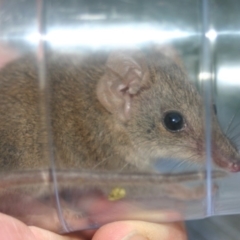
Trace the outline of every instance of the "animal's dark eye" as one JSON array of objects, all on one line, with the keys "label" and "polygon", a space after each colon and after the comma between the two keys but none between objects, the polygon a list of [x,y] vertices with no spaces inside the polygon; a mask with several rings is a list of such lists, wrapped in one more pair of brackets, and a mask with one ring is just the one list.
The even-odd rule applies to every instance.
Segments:
[{"label": "animal's dark eye", "polygon": [[163,121],[166,128],[168,130],[172,132],[176,132],[182,130],[184,126],[184,121],[183,117],[179,112],[175,111],[172,111],[165,114]]}]

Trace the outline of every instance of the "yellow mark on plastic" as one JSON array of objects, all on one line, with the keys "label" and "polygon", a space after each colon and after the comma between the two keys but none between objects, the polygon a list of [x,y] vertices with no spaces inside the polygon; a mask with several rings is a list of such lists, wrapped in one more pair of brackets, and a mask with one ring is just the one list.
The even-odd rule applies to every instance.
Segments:
[{"label": "yellow mark on plastic", "polygon": [[116,187],[115,189],[114,187],[108,196],[108,200],[113,201],[114,201],[124,198],[126,195],[126,190],[124,188]]}]

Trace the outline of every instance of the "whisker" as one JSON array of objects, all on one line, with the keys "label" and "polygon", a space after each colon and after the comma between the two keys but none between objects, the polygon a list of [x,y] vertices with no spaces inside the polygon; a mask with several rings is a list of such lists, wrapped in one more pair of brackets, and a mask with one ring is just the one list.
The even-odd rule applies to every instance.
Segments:
[{"label": "whisker", "polygon": [[120,170],[119,172],[122,172],[124,169],[125,168],[129,165],[131,164],[127,162]]},{"label": "whisker", "polygon": [[238,133],[238,134],[232,137],[229,137],[229,139],[235,143],[240,141],[240,133]]},{"label": "whisker", "polygon": [[236,144],[237,143],[240,141],[240,132],[235,133],[233,134],[235,135],[229,136],[229,140],[230,140],[234,143]]},{"label": "whisker", "polygon": [[106,158],[102,160],[95,165],[94,165],[92,169],[95,169],[103,163],[107,161],[107,158]]},{"label": "whisker", "polygon": [[186,161],[181,161],[177,163],[175,164],[177,165],[173,166],[171,173],[174,171],[172,170],[174,170],[181,167],[182,165],[186,164]]},{"label": "whisker", "polygon": [[239,113],[240,109],[238,109],[233,116],[230,121],[228,125],[227,126],[226,130],[225,131],[226,134],[228,134],[228,132],[234,120],[238,113]]},{"label": "whisker", "polygon": [[239,124],[237,124],[232,128],[231,129],[228,136],[231,136],[232,133],[236,131],[235,130],[239,128]]},{"label": "whisker", "polygon": [[[173,146],[182,147],[180,148],[185,147],[186,148],[195,150],[197,148],[188,145],[180,144],[176,144]],[[144,141],[139,141],[138,143],[139,145],[143,145],[146,144],[146,146],[149,142],[149,140],[142,140]],[[167,144],[164,143],[161,143],[162,146],[169,146],[169,144],[165,143]],[[158,147],[157,145],[156,147]]]},{"label": "whisker", "polygon": [[198,155],[196,154],[192,154],[191,156],[180,161],[177,161],[175,165],[173,166],[171,171],[169,172],[172,173],[175,169],[180,167],[184,164],[187,166],[185,167],[190,167],[194,165],[195,165],[195,163],[191,161],[187,161],[190,160],[194,157]]}]

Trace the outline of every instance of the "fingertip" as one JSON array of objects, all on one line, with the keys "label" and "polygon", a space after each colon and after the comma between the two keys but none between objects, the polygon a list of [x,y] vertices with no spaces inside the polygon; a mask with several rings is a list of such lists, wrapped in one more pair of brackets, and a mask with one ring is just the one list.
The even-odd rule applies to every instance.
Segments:
[{"label": "fingertip", "polygon": [[112,240],[145,240],[143,239],[152,240],[173,240],[171,239],[180,240],[186,240],[187,238],[186,232],[185,228],[184,223],[175,223],[161,224],[151,223],[140,221],[126,221],[122,222],[116,222],[108,224],[102,227],[97,231],[92,240],[107,240],[105,239]]},{"label": "fingertip", "polygon": [[10,216],[0,213],[0,233],[1,239],[15,240],[19,240],[26,239],[26,240],[30,239],[35,240],[34,236],[27,226],[18,220]]},{"label": "fingertip", "polygon": [[127,223],[129,222],[123,222],[119,221],[121,222],[116,222],[107,224],[101,227],[94,235],[92,240],[103,240],[107,239],[112,240],[119,240],[123,239],[128,235],[134,232],[134,229]]}]

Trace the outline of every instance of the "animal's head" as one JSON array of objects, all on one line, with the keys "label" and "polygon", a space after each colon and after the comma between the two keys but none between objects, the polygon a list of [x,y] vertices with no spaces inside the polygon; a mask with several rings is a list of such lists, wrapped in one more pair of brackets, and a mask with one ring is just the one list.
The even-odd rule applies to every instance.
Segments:
[{"label": "animal's head", "polygon": [[[179,58],[173,54],[169,54],[169,51],[162,51],[153,47],[145,50],[127,50],[112,52],[109,56],[106,65],[106,71],[98,83],[97,90],[98,99],[107,110],[114,115],[115,118],[124,125],[134,148],[144,160],[140,160],[136,164],[140,165],[157,159],[166,158],[177,159],[192,162],[204,165],[206,161],[206,137],[204,101],[196,89],[188,80],[186,74]],[[225,137],[220,128],[213,109],[212,110],[212,145],[212,159],[216,165],[233,172],[240,171],[240,156],[237,150],[231,142]]]}]

